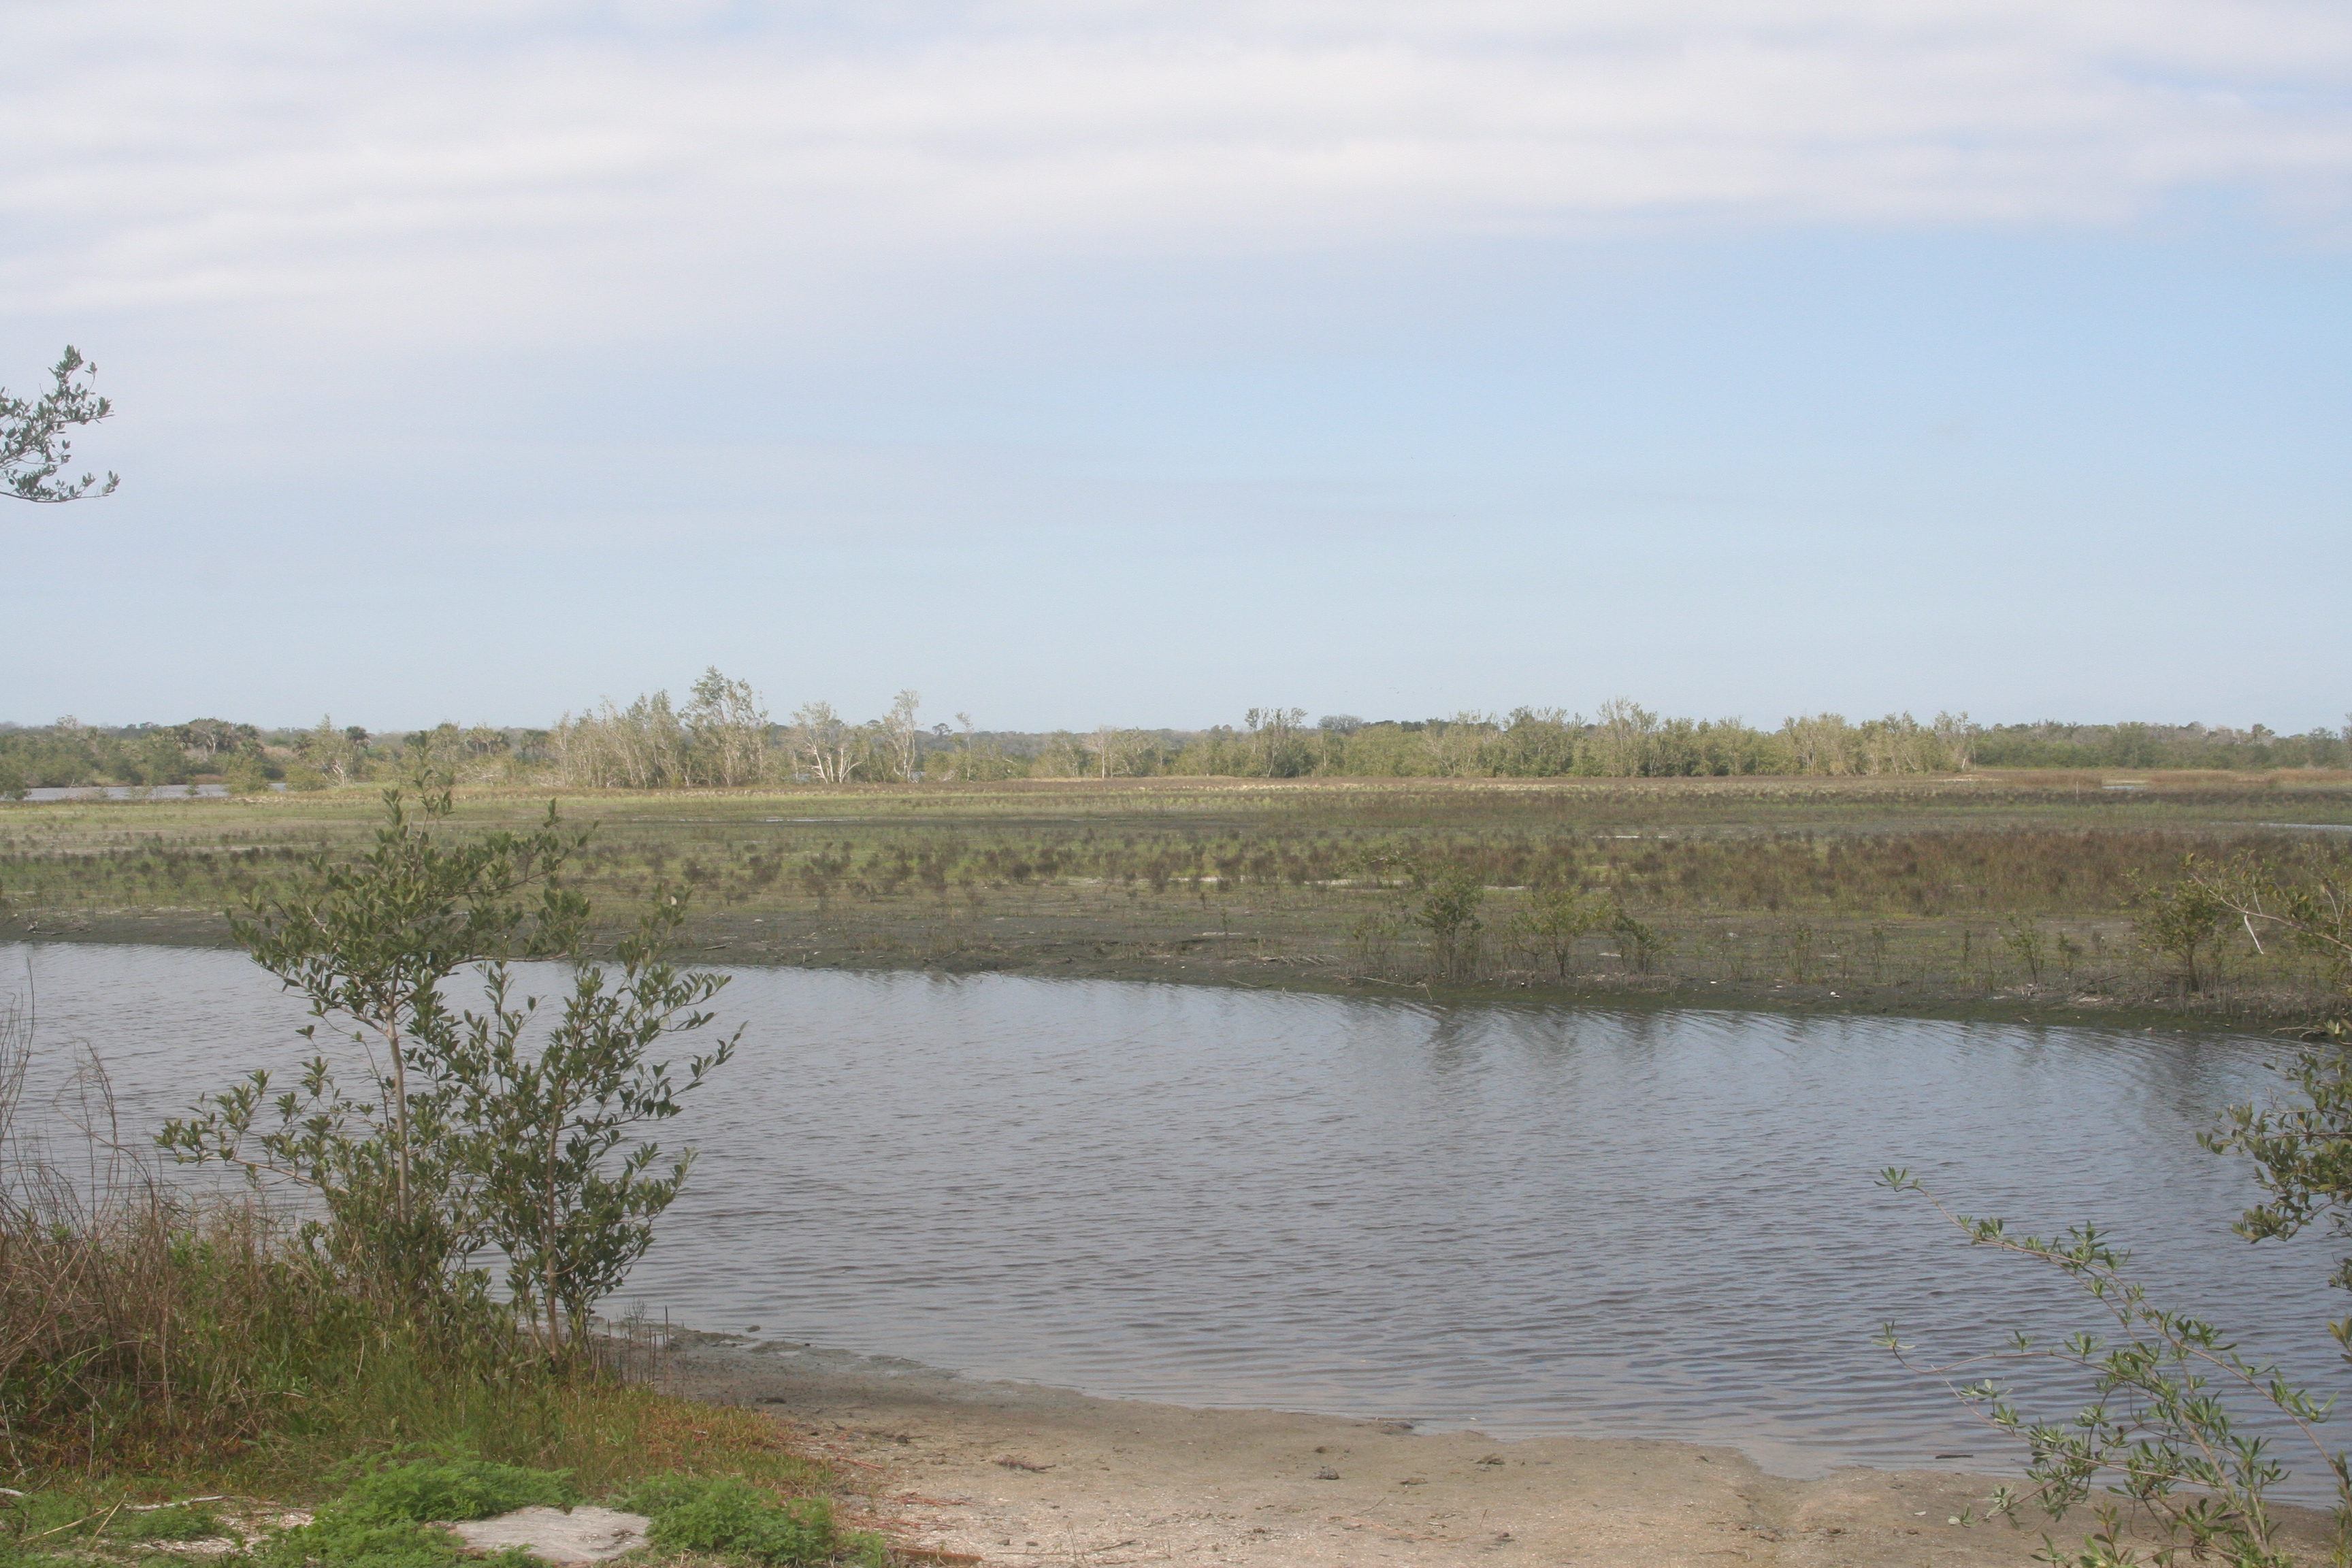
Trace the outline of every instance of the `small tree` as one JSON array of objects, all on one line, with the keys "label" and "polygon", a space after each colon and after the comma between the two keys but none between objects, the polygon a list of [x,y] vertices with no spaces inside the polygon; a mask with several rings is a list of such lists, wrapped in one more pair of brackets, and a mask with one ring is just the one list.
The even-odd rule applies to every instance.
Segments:
[{"label": "small tree", "polygon": [[1458,980],[1475,978],[1479,966],[1484,926],[1480,914],[1485,894],[1483,880],[1473,868],[1452,864],[1430,872],[1416,869],[1413,880],[1421,900],[1410,919],[1431,932],[1433,965],[1443,976]]},{"label": "small tree", "polygon": [[119,486],[119,476],[110,472],[101,485],[94,474],[83,473],[77,480],[58,478],[71,462],[70,429],[100,423],[112,415],[110,400],[96,395],[87,384],[98,369],[69,344],[51,371],[53,385],[37,399],[14,396],[0,387],[0,481],[13,498],[41,503],[56,503],[110,494]]},{"label": "small tree", "polygon": [[2179,881],[2154,886],[2135,881],[2142,910],[2135,921],[2135,932],[2142,946],[2176,963],[2185,992],[2193,994],[2200,990],[2208,975],[2200,966],[2200,959],[2228,921],[2232,911],[2213,889],[2200,879],[2199,864],[2193,856],[2183,860],[2184,878]]},{"label": "small tree", "polygon": [[1569,977],[1569,964],[1576,941],[1604,925],[1608,913],[1593,900],[1571,884],[1555,883],[1538,888],[1517,922],[1519,931],[1536,939],[1553,957],[1559,978],[1564,981]]},{"label": "small tree", "polygon": [[369,855],[348,866],[318,857],[292,892],[256,893],[234,933],[257,963],[309,999],[314,1022],[300,1032],[313,1045],[322,1022],[358,1047],[369,1087],[358,1096],[347,1091],[323,1053],[305,1066],[297,1089],[274,1095],[266,1070],[200,1103],[193,1117],[168,1122],[158,1141],[181,1159],[236,1164],[256,1179],[286,1180],[317,1192],[328,1211],[330,1242],[347,1262],[394,1289],[428,1287],[470,1243],[465,1171],[452,1140],[457,1088],[449,1076],[450,1051],[462,1024],[448,1011],[440,988],[458,970],[489,959],[569,952],[578,942],[589,911],[583,898],[553,883],[552,875],[586,837],[560,828],[552,804],[541,826],[531,834],[496,833],[472,843],[446,843],[434,827],[454,809],[447,784],[417,776],[415,810],[401,788],[384,792],[386,819]]},{"label": "small tree", "polygon": [[[2242,1356],[2213,1324],[2157,1307],[2125,1272],[2128,1259],[2087,1226],[2056,1240],[2010,1237],[2000,1221],[1959,1215],[1935,1205],[1976,1246],[1990,1246],[2060,1270],[2112,1317],[2112,1336],[2077,1335],[2053,1345],[2017,1333],[2003,1351],[1931,1369],[1997,1428],[2027,1442],[2029,1489],[1999,1489],[1988,1511],[2012,1519],[2029,1502],[2056,1517],[2102,1487],[2113,1500],[2094,1506],[2100,1527],[2071,1555],[2047,1538],[2039,1560],[2084,1568],[2175,1563],[2180,1553],[2240,1568],[2288,1568],[2266,1492],[2287,1474],[2263,1438],[2238,1434],[2231,1403],[2269,1407],[2294,1426],[2336,1487],[2335,1562],[2352,1561],[2352,1457],[2326,1446],[2315,1428],[2329,1410],[2268,1365]],[[2305,1052],[2281,1072],[2296,1092],[2284,1103],[2232,1105],[2199,1142],[2217,1153],[2247,1155],[2270,1201],[2245,1209],[2232,1229],[2250,1243],[2290,1236],[2324,1222],[2340,1244],[2352,1238],[2352,1007],[2305,1033]],[[2189,858],[2182,881],[2148,894],[2147,941],[2179,959],[2192,986],[2196,952],[2235,915],[2259,947],[2263,931],[2319,954],[2349,1005],[2352,995],[2352,856],[2318,851],[2285,874],[2245,858],[2220,866]],[[2090,1375],[2095,1401],[2064,1422],[2027,1422],[1997,1382],[1954,1383],[1964,1366],[2022,1360],[2061,1363]],[[2162,1544],[2146,1559],[2121,1537],[2126,1507],[2150,1525]],[[1881,1184],[1895,1191],[1926,1192],[1906,1170],[1886,1171]],[[2347,1360],[2352,1362],[2352,1317],[2327,1324]],[[2330,1282],[2352,1289],[2352,1255],[2338,1256]],[[1879,1342],[1911,1364],[1891,1324]]]},{"label": "small tree", "polygon": [[1637,918],[1620,901],[1613,905],[1608,918],[1606,928],[1619,942],[1620,954],[1629,966],[1643,973],[1649,973],[1655,962],[1674,945],[1674,936]]},{"label": "small tree", "polygon": [[[2324,1219],[2339,1240],[2352,1239],[2352,854],[2311,853],[2289,876],[2244,858],[2225,866],[2191,865],[2189,874],[2200,889],[2227,912],[2240,917],[2250,933],[2264,931],[2313,953],[2327,966],[2338,993],[2337,1016],[2314,1024],[2303,1034],[2305,1048],[2291,1066],[2277,1068],[2298,1092],[2285,1106],[2234,1105],[2224,1113],[2222,1129],[2201,1138],[2215,1152],[2246,1153],[2273,1201],[2246,1210],[2235,1228],[2251,1241],[2291,1236]],[[2333,1281],[2352,1289],[2352,1254],[2339,1258]],[[2333,1327],[2352,1359],[2352,1319]]]},{"label": "small tree", "polygon": [[509,1005],[510,977],[502,963],[488,971],[489,1010],[467,1016],[465,1036],[447,1060],[461,1163],[472,1175],[480,1235],[507,1256],[509,1296],[517,1310],[538,1324],[551,1352],[578,1341],[596,1302],[615,1290],[651,1243],[653,1222],[678,1194],[693,1161],[690,1149],[656,1173],[662,1151],[649,1141],[624,1149],[635,1126],[677,1115],[677,1100],[730,1058],[741,1031],[719,1040],[710,1054],[690,1058],[685,1081],[674,1080],[667,1062],[647,1063],[648,1052],[673,1037],[705,1027],[712,1016],[698,1009],[728,983],[725,975],[681,973],[662,955],[685,910],[680,900],[667,897],[620,945],[615,959],[620,983],[609,988],[603,966],[583,967],[546,1041],[534,1055],[525,1038],[539,1008],[535,998]]},{"label": "small tree", "polygon": [[[634,1128],[677,1114],[677,1100],[732,1055],[735,1037],[691,1060],[682,1081],[648,1053],[711,1020],[699,1007],[725,984],[724,976],[678,972],[662,954],[685,913],[680,900],[665,895],[618,949],[615,970],[588,964],[535,1047],[538,1000],[514,1001],[506,958],[575,952],[591,913],[584,899],[551,879],[587,836],[561,828],[552,807],[536,833],[494,833],[474,843],[443,844],[430,826],[452,809],[447,787],[424,789],[420,822],[395,789],[373,852],[350,867],[318,861],[299,892],[257,902],[236,931],[258,963],[311,998],[313,1016],[344,1028],[367,1059],[368,1099],[345,1092],[323,1054],[306,1066],[297,1089],[274,1095],[263,1071],[166,1126],[158,1142],[183,1160],[234,1163],[256,1180],[290,1180],[321,1197],[329,1220],[310,1232],[352,1277],[423,1303],[459,1287],[469,1300],[483,1279],[465,1260],[484,1245],[507,1255],[512,1308],[538,1326],[551,1352],[576,1342],[594,1303],[616,1287],[650,1243],[653,1222],[677,1194],[691,1163],[690,1152],[661,1169],[658,1145],[630,1142]],[[482,965],[488,1010],[451,1012],[440,988],[459,968]]]}]

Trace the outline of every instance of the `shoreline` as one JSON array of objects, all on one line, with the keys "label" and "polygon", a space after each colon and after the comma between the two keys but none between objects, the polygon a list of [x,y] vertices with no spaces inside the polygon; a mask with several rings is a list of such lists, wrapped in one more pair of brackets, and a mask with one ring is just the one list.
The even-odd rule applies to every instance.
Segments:
[{"label": "shoreline", "polygon": [[[1400,981],[1323,972],[1270,960],[1194,952],[1169,955],[1096,943],[1039,944],[1034,951],[926,960],[910,954],[813,951],[742,916],[704,915],[687,925],[677,946],[680,962],[711,966],[951,976],[997,974],[1034,979],[1103,980],[1430,1003],[1608,1008],[1628,1012],[1700,1011],[1772,1013],[1811,1017],[1881,1017],[2242,1036],[2293,1033],[2306,1014],[2286,1009],[2252,1018],[2149,1005],[2124,999],[2092,1006],[2074,997],[1918,992],[1907,987],[1688,981],[1664,975],[1585,975],[1568,984],[1515,977],[1465,983]],[[235,947],[226,918],[191,911],[152,910],[65,915],[39,912],[0,914],[0,942],[224,949]]]},{"label": "shoreline", "polygon": [[[1948,1522],[1998,1484],[1995,1478],[1964,1472],[1838,1468],[1811,1479],[1775,1476],[1733,1447],[1636,1438],[1495,1438],[1475,1431],[1417,1432],[1412,1423],[1103,1398],[1048,1385],[971,1379],[910,1361],[740,1336],[675,1331],[657,1377],[664,1391],[712,1405],[760,1407],[845,1477],[844,1501],[859,1524],[885,1528],[926,1561],[1013,1568],[1122,1568],[1126,1565],[1217,1563],[1244,1568],[1446,1568],[1473,1563],[1579,1564],[1585,1568],[1642,1568],[1737,1563],[1799,1568],[2025,1568],[2040,1546],[2041,1529]],[[2325,1541],[2325,1515],[2285,1507],[2298,1546]],[[2062,1540],[2092,1527],[2086,1516],[2068,1521]]]}]

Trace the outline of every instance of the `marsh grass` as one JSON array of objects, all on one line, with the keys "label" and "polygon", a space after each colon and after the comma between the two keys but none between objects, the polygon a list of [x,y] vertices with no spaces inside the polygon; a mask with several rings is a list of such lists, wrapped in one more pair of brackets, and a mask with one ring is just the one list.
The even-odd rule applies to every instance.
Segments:
[{"label": "marsh grass", "polygon": [[[2307,771],[2274,774],[2134,773],[2125,790],[2098,773],[1979,774],[1931,779],[1074,781],[579,795],[564,798],[566,818],[596,827],[573,868],[578,887],[603,903],[630,904],[667,881],[692,889],[700,952],[756,962],[1229,976],[1244,962],[1276,984],[1315,976],[1583,988],[1882,988],[1893,1002],[2008,994],[2255,1016],[2308,1006],[2314,982],[2298,957],[2223,942],[2219,975],[2192,994],[2134,940],[2137,889],[2176,873],[2184,854],[2287,857],[2328,827],[2352,826],[2352,775]],[[163,929],[173,911],[220,910],[323,846],[360,843],[374,801],[357,791],[258,800],[61,803],[0,809],[0,915],[20,932]],[[1393,867],[1455,869],[1484,888],[1486,929],[1475,973],[1411,921]],[[1598,929],[1543,961],[1507,933],[1541,888],[1580,888],[1657,934],[1651,944]],[[544,799],[485,789],[460,797],[457,820],[484,829],[525,826]]]}]

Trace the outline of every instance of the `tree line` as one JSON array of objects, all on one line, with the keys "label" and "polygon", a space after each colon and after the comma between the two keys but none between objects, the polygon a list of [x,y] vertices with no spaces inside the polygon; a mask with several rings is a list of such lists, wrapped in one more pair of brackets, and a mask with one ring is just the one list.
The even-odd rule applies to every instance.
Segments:
[{"label": "tree line", "polygon": [[576,788],[739,787],[779,783],[852,784],[1164,776],[1302,777],[1634,777],[1775,775],[1897,776],[1993,768],[2257,770],[2352,767],[2352,714],[2342,730],[2282,735],[2259,723],[2244,729],[2140,722],[1979,724],[1964,712],[1921,721],[1906,712],[1856,721],[1831,712],[1786,717],[1777,727],[1664,715],[1625,698],[1608,700],[1591,715],[1524,706],[1503,715],[1465,710],[1444,718],[1371,721],[1276,705],[1248,710],[1238,722],[1190,731],[1103,725],[1083,731],[979,731],[967,713],[927,724],[919,693],[903,689],[882,715],[853,721],[824,700],[808,700],[780,719],[751,683],[709,668],[678,701],[665,689],[597,703],[544,728],[444,725],[386,736],[323,718],[311,728],[271,730],[217,719],[104,728],[66,719],[38,728],[0,724],[0,794],[104,784],[167,788],[216,781],[234,790],[315,789],[403,773],[421,762],[468,784],[551,784]]}]

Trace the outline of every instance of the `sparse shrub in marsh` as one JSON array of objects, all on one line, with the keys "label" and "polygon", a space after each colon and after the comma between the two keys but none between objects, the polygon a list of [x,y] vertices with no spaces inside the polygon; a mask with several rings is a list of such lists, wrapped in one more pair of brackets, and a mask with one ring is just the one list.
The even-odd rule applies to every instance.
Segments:
[{"label": "sparse shrub in marsh", "polygon": [[1798,921],[1786,924],[1779,933],[1778,940],[1784,974],[1789,981],[1800,984],[1808,984],[1814,978],[1816,931],[1810,922]]},{"label": "sparse shrub in marsh", "polygon": [[1550,957],[1560,980],[1569,978],[1569,965],[1576,941],[1605,925],[1609,915],[1601,905],[1580,889],[1568,883],[1552,883],[1537,889],[1514,923],[1516,931],[1534,940]]},{"label": "sparse shrub in marsh", "polygon": [[1637,973],[1648,973],[1663,955],[1672,948],[1675,940],[1672,934],[1639,919],[1621,903],[1613,907],[1607,928],[1619,942],[1621,958]]},{"label": "sparse shrub in marsh", "polygon": [[2041,931],[2029,920],[2021,916],[2013,918],[2005,924],[2001,939],[2003,944],[2025,972],[2031,983],[2037,984],[2041,982],[2045,949],[2045,942]]},{"label": "sparse shrub in marsh", "polygon": [[1472,868],[1457,865],[1443,867],[1425,874],[1416,870],[1414,880],[1421,896],[1412,920],[1431,933],[1433,965],[1445,978],[1458,980],[1475,978],[1478,969],[1485,925],[1480,912],[1486,892],[1482,881]]},{"label": "sparse shrub in marsh", "polygon": [[2195,857],[2185,858],[2181,879],[2164,883],[2135,880],[2141,910],[2135,920],[2135,933],[2145,950],[2173,961],[2183,991],[2197,994],[2210,977],[2210,962],[2200,969],[2200,958],[2209,956],[2231,911],[2216,891],[2198,879]]},{"label": "sparse shrub in marsh", "polygon": [[1391,966],[1395,942],[1402,930],[1404,916],[1391,909],[1376,909],[1359,915],[1349,925],[1349,942],[1355,965],[1360,973],[1385,974]]}]

